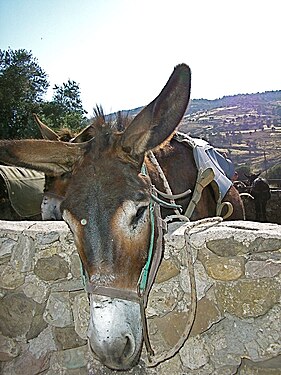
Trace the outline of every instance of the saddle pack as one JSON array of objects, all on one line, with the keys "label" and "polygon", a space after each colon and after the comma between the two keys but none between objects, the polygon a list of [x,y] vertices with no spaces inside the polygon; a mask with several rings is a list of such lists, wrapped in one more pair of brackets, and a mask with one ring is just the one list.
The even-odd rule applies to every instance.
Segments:
[{"label": "saddle pack", "polygon": [[221,215],[222,208],[226,203],[222,203],[222,200],[225,196],[227,192],[232,185],[231,179],[235,171],[234,166],[231,160],[227,159],[212,146],[204,140],[196,138],[192,138],[185,133],[177,132],[174,137],[176,141],[186,144],[192,148],[195,162],[198,170],[197,179],[192,198],[185,214],[189,219],[201,197],[202,192],[205,187],[211,184],[217,201],[217,215]]},{"label": "saddle pack", "polygon": [[42,173],[36,171],[18,167],[0,165],[0,176],[2,176],[7,188],[9,198],[12,206],[17,213],[19,215],[23,217],[29,217],[37,215],[41,213],[41,205],[43,194],[45,182],[45,175]]}]

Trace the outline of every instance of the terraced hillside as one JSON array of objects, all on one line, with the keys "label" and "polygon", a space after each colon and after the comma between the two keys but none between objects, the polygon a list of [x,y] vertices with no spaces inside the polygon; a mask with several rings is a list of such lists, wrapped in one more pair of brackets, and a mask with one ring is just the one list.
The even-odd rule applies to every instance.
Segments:
[{"label": "terraced hillside", "polygon": [[238,166],[245,165],[249,167],[252,172],[259,171],[264,171],[273,166],[281,162],[281,91],[270,92],[223,97],[222,99],[212,100],[198,99],[200,100],[192,100],[187,112],[182,121],[179,129],[195,137],[199,137],[205,139],[221,151],[226,153],[234,162]]}]

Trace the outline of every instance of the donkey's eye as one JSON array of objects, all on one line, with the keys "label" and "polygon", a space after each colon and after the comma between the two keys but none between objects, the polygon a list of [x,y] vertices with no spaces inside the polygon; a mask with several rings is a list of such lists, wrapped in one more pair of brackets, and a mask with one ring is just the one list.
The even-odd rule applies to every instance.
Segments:
[{"label": "donkey's eye", "polygon": [[138,221],[142,218],[147,208],[147,206],[143,206],[139,207],[136,214],[135,219]]},{"label": "donkey's eye", "polygon": [[132,221],[131,223],[134,229],[136,227],[139,221],[143,218],[146,211],[148,207],[149,206],[142,206],[138,208],[136,213],[134,217],[133,216]]}]

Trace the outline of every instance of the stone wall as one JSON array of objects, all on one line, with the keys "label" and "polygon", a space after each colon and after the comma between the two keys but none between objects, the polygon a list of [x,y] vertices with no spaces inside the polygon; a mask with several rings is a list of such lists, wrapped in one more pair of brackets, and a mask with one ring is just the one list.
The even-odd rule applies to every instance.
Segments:
[{"label": "stone wall", "polygon": [[[196,278],[198,302],[196,319],[189,338],[177,355],[155,368],[145,368],[146,354],[144,349],[139,365],[128,372],[115,372],[104,367],[89,354],[86,338],[88,315],[88,302],[80,278],[80,262],[69,230],[63,222],[9,222],[1,221],[0,226],[0,355],[1,366],[0,372],[6,375],[64,374],[75,375],[89,374],[94,375],[124,374],[223,375],[233,374],[248,375],[276,375],[281,373],[281,315],[280,311],[281,225],[249,222],[226,222],[191,235],[192,248]],[[172,223],[166,236],[165,255],[155,284],[150,295],[147,311],[152,345],[157,355],[175,345],[184,328],[190,303],[190,292],[183,234],[186,226]]]}]

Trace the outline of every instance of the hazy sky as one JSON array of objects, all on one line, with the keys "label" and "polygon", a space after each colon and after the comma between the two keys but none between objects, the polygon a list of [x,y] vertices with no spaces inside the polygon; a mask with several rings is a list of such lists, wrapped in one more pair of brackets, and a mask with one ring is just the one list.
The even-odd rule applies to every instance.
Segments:
[{"label": "hazy sky", "polygon": [[0,0],[0,49],[23,49],[31,50],[33,55],[48,75],[52,87],[56,84],[60,85],[70,79],[79,83],[84,106],[92,115],[92,108],[97,104],[102,104],[107,113],[121,109],[129,109],[148,104],[161,90],[176,64],[183,62],[189,64],[192,70],[192,98],[204,98],[213,99],[227,95],[258,92],[281,89],[281,60],[280,43],[281,39],[280,26],[281,0],[83,0]]}]

